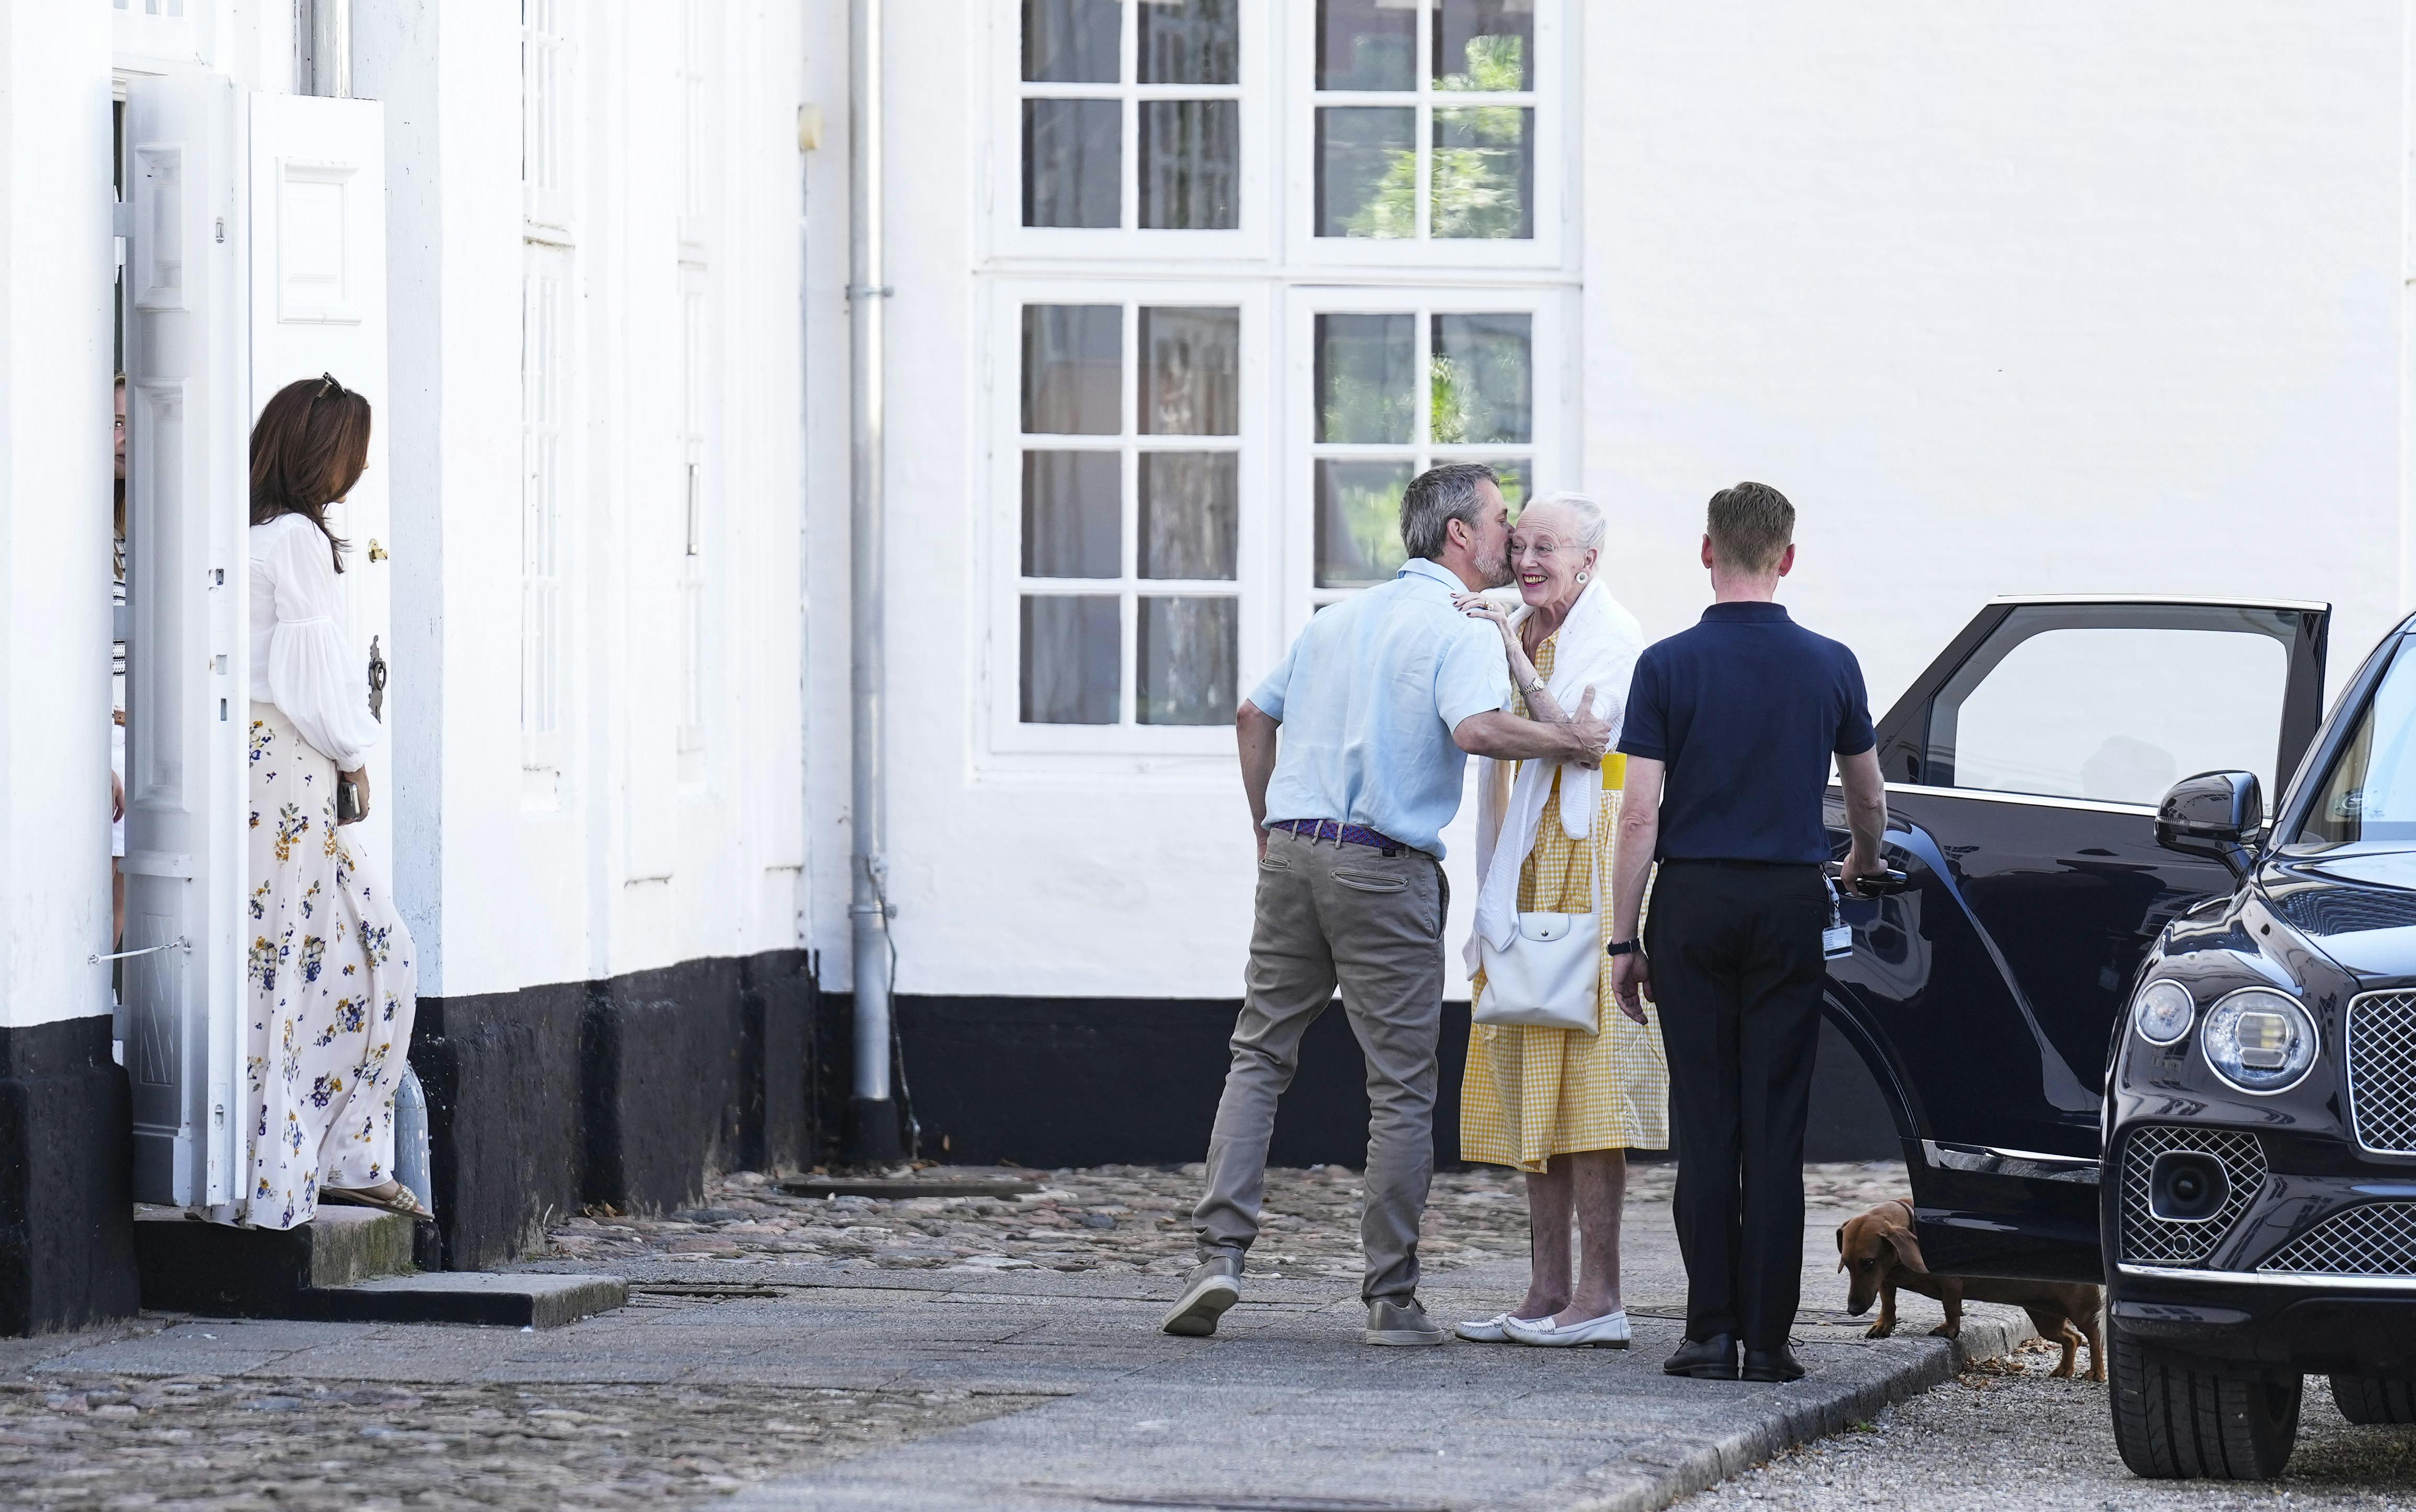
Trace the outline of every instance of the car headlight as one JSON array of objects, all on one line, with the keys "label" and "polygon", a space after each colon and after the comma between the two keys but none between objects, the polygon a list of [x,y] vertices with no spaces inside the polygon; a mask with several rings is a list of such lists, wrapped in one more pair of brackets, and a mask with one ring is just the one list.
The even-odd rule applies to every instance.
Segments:
[{"label": "car headlight", "polygon": [[2161,1046],[2171,1045],[2185,1036],[2195,1020],[2196,1006],[2191,993],[2179,983],[2169,979],[2157,979],[2142,990],[2134,1002],[2134,1022],[2137,1033],[2150,1043]]},{"label": "car headlight", "polygon": [[2209,1064],[2226,1081],[2246,1092],[2277,1092],[2296,1083],[2311,1066],[2317,1051],[2317,1033],[2313,1021],[2301,1004],[2281,992],[2252,987],[2228,994],[2209,1012],[2201,1031],[2201,1045]]}]

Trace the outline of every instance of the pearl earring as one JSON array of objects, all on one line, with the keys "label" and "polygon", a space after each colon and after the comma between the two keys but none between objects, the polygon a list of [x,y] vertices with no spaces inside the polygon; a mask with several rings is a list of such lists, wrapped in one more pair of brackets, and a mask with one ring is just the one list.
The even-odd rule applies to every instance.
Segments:
[{"label": "pearl earring", "polygon": [[1576,581],[1582,582],[1588,581],[1589,574],[1581,570],[1576,574]]}]

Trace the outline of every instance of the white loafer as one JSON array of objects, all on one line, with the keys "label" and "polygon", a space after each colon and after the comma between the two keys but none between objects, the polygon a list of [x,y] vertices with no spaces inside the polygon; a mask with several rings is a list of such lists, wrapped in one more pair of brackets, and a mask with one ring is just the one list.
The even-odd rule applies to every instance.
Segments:
[{"label": "white loafer", "polygon": [[1548,1319],[1539,1320],[1518,1320],[1505,1311],[1487,1320],[1461,1322],[1455,1326],[1454,1332],[1460,1339],[1475,1342],[1503,1342],[1512,1341],[1505,1326],[1514,1321],[1521,1323],[1548,1323]]},{"label": "white loafer", "polygon": [[1626,1313],[1623,1310],[1567,1325],[1556,1325],[1550,1319],[1526,1320],[1504,1317],[1501,1325],[1506,1337],[1517,1343],[1540,1347],[1596,1347],[1624,1349],[1630,1347],[1631,1338]]}]

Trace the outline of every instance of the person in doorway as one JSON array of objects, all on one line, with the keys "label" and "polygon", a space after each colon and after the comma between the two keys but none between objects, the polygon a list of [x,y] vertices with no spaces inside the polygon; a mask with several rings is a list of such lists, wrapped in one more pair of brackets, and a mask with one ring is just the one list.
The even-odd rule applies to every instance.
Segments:
[{"label": "person in doorway", "polygon": [[257,1227],[286,1229],[310,1221],[321,1201],[384,1208],[428,1219],[427,1208],[394,1178],[393,1103],[415,1014],[415,947],[383,877],[350,825],[368,813],[371,795],[362,755],[381,733],[352,669],[361,662],[343,636],[343,551],[325,512],[350,491],[365,467],[372,418],[369,401],[328,376],[290,384],[270,399],[251,434],[249,826],[248,1125],[252,1140],[242,1219]]},{"label": "person in doorway", "polygon": [[[1631,1337],[1620,1295],[1619,1239],[1628,1149],[1667,1147],[1668,1071],[1650,1007],[1629,1016],[1613,1008],[1611,959],[1596,952],[1593,1032],[1519,1023],[1473,1025],[1461,1097],[1461,1157],[1526,1172],[1531,1224],[1531,1283],[1523,1301],[1491,1319],[1458,1324],[1461,1338],[1548,1346],[1626,1346]],[[1475,1007],[1482,1012],[1487,988],[1480,941],[1498,951],[1512,946],[1521,913],[1587,915],[1606,945],[1609,921],[1597,884],[1608,876],[1625,759],[1614,754],[1596,762],[1480,762],[1476,923],[1465,951]],[[1514,687],[1512,713],[1526,718],[1560,723],[1582,687],[1624,690],[1644,641],[1640,627],[1598,575],[1605,524],[1600,509],[1582,495],[1554,495],[1528,505],[1511,532],[1511,565],[1523,605],[1509,614],[1480,595],[1461,598],[1463,611],[1497,627]],[[1623,704],[1615,698],[1601,710],[1615,740],[1622,725]],[[1570,1232],[1573,1210],[1580,1241],[1573,1268]]]},{"label": "person in doorway", "polygon": [[1491,469],[1463,462],[1437,467],[1412,480],[1401,498],[1400,531],[1409,560],[1393,580],[1316,614],[1281,662],[1236,710],[1240,757],[1260,868],[1245,1001],[1231,1040],[1231,1065],[1208,1148],[1204,1192],[1194,1213],[1200,1260],[1161,1327],[1172,1335],[1207,1336],[1237,1298],[1245,1254],[1258,1234],[1266,1156],[1279,1096],[1293,1077],[1304,1031],[1339,991],[1365,1055],[1371,1111],[1363,1221],[1367,1344],[1440,1345],[1447,1336],[1418,1306],[1416,1239],[1430,1180],[1447,901],[1440,832],[1458,809],[1466,753],[1508,760],[1598,761],[1610,734],[1586,690],[1561,721],[1532,720],[1508,713],[1503,660],[1495,634],[1455,609],[1455,596],[1507,582],[1508,515]]},{"label": "person in doorway", "polygon": [[[1646,648],[1636,667],[1619,748],[1628,760],[1612,876],[1614,990],[1623,1010],[1656,996],[1670,1075],[1680,1162],[1673,1214],[1689,1282],[1685,1342],[1663,1366],[1669,1375],[1786,1383],[1804,1374],[1789,1348],[1804,1263],[1802,1156],[1824,971],[1821,935],[1830,912],[1823,798],[1834,758],[1844,790],[1851,838],[1842,874],[1848,890],[1879,874],[1886,805],[1860,667],[1848,647],[1797,627],[1774,596],[1795,561],[1793,506],[1773,487],[1745,481],[1712,496],[1700,555],[1716,597],[1697,627]],[[1648,939],[1636,939],[1648,876],[1658,858]]]}]

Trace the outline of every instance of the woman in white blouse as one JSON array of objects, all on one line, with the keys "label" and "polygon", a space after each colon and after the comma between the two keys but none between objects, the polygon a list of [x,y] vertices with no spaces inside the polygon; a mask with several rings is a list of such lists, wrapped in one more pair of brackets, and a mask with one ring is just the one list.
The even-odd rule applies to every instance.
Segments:
[{"label": "woman in white blouse", "polygon": [[355,671],[362,661],[343,635],[343,543],[329,529],[325,509],[347,495],[365,467],[371,423],[370,404],[329,376],[289,385],[268,401],[251,435],[249,826],[248,1117],[251,1147],[242,1218],[252,1226],[284,1230],[310,1221],[321,1201],[385,1208],[426,1219],[430,1214],[394,1177],[393,1104],[415,1015],[415,947],[379,870],[348,826],[368,812],[370,793],[363,755],[381,733]]}]

